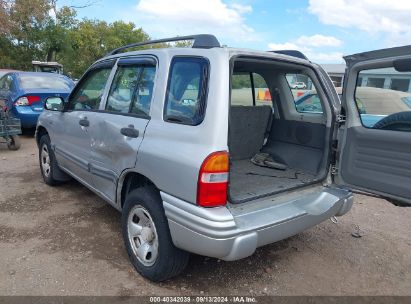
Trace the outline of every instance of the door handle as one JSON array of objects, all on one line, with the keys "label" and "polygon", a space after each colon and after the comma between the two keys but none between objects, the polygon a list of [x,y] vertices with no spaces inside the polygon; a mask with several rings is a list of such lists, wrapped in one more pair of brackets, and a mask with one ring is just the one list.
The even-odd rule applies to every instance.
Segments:
[{"label": "door handle", "polygon": [[82,119],[80,119],[79,122],[80,125],[84,127],[88,127],[90,124],[89,120],[86,118]]},{"label": "door handle", "polygon": [[120,133],[125,136],[127,137],[136,138],[139,136],[139,131],[136,129],[135,129],[133,125],[129,125],[128,127],[122,128],[121,127]]}]

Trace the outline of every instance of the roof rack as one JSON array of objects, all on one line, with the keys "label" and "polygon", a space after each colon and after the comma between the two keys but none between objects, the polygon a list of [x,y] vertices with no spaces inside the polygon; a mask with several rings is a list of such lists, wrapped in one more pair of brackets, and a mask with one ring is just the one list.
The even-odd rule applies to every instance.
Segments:
[{"label": "roof rack", "polygon": [[268,51],[271,52],[286,55],[302,59],[309,60],[302,52],[295,50],[279,50],[275,51]]},{"label": "roof rack", "polygon": [[106,56],[117,54],[124,50],[129,48],[154,44],[188,40],[194,40],[192,48],[204,48],[208,49],[209,48],[220,47],[220,43],[214,35],[206,34],[197,34],[199,35],[180,36],[169,38],[154,40],[152,40],[141,42],[129,44],[115,49],[107,54]]}]

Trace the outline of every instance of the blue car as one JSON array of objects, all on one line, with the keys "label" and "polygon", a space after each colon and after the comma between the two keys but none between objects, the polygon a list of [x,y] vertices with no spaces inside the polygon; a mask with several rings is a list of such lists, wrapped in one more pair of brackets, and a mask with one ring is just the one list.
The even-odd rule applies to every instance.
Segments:
[{"label": "blue car", "polygon": [[[296,110],[301,113],[307,112],[310,113],[323,113],[321,102],[315,90],[310,90],[302,95],[296,98],[295,102]],[[361,118],[362,123],[365,127],[372,128],[377,125],[378,122],[387,117],[387,115],[371,114],[366,113],[366,107],[364,103],[361,98],[357,97],[356,101],[359,111]],[[385,93],[389,94],[390,98],[389,102],[390,101],[393,106],[400,104],[404,104],[411,108],[411,98],[407,96],[401,98],[402,94],[408,94],[410,93],[397,92],[397,91],[385,89]],[[360,97],[375,96],[372,93],[376,94],[381,93],[379,88],[362,87],[359,89]],[[337,87],[336,90],[340,98],[342,97],[341,87]],[[372,102],[375,108],[376,103],[381,101],[377,99]],[[393,108],[391,111],[394,113],[397,111]],[[367,100],[371,97],[365,99]]]},{"label": "blue car", "polygon": [[42,111],[45,99],[50,96],[58,96],[66,98],[74,86],[73,81],[66,76],[52,73],[36,72],[27,72],[13,71],[3,75],[0,79],[0,100],[3,100],[6,105],[8,111],[21,120],[21,124],[23,128],[32,128],[36,126],[38,117]]}]

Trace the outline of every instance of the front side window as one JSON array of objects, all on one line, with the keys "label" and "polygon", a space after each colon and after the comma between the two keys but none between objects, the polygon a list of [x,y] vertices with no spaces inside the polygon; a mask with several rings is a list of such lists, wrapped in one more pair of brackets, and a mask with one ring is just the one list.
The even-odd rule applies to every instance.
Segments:
[{"label": "front side window", "polygon": [[392,67],[363,70],[358,73],[357,82],[355,93],[355,99],[362,123],[365,127],[379,129],[402,131],[411,131],[411,72],[398,72]]},{"label": "front side window", "polygon": [[141,115],[148,116],[150,111],[151,99],[153,91],[155,71],[155,67],[149,66],[120,66],[117,71],[109,94],[106,106],[106,110],[111,112],[130,113]]},{"label": "front side window", "polygon": [[164,120],[170,122],[192,125],[197,125],[201,123],[205,114],[209,65],[207,60],[203,58],[191,57],[177,57],[173,59],[170,69],[170,74],[167,88],[164,112]]},{"label": "front side window", "polygon": [[90,71],[76,88],[73,94],[70,98],[69,110],[98,110],[99,108],[104,90],[111,71],[111,67],[107,67],[97,68]]}]

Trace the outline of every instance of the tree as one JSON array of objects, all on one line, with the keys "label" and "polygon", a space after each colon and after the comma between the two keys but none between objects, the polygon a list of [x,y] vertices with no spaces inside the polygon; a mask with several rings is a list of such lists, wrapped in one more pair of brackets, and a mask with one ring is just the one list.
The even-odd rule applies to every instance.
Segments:
[{"label": "tree", "polygon": [[1,28],[1,46],[6,48],[1,50],[2,56],[0,59],[0,63],[2,66],[18,68],[25,68],[29,67],[31,60],[30,56],[36,55],[41,52],[40,48],[41,36],[40,34],[42,26],[48,15],[49,4],[47,0],[17,0],[13,1],[3,0],[0,2],[0,19],[4,19],[5,21]]},{"label": "tree", "polygon": [[11,22],[9,18],[9,5],[8,1],[4,0],[0,0],[0,35],[2,35],[2,36],[9,33],[10,31],[11,26]]},{"label": "tree", "polygon": [[[148,35],[134,24],[117,21],[110,24],[104,21],[84,19],[80,21],[76,17],[76,10],[82,7],[65,6],[58,9],[57,0],[0,0],[0,68],[11,68],[25,70],[32,70],[31,60],[50,61],[57,61],[63,64],[65,73],[77,79],[96,60],[102,57],[110,51],[123,45],[150,39]],[[87,2],[83,7],[93,5],[93,2]]]},{"label": "tree", "polygon": [[86,19],[78,23],[75,30],[70,31],[70,36],[68,40],[72,42],[70,53],[66,51],[66,57],[62,59],[62,63],[68,67],[73,76],[78,77],[96,60],[104,56],[110,51],[121,46],[132,43],[144,41],[150,38],[141,28],[137,28],[133,23],[125,23],[121,21],[117,21],[109,25],[104,21]]},{"label": "tree", "polygon": [[69,38],[69,32],[75,28],[77,24],[76,15],[75,10],[65,6],[59,10],[60,11],[55,10],[56,15],[55,18],[49,16],[42,31],[42,45],[43,55],[46,61],[53,61],[57,60],[57,53],[64,53],[64,51],[68,49],[70,43]]}]

